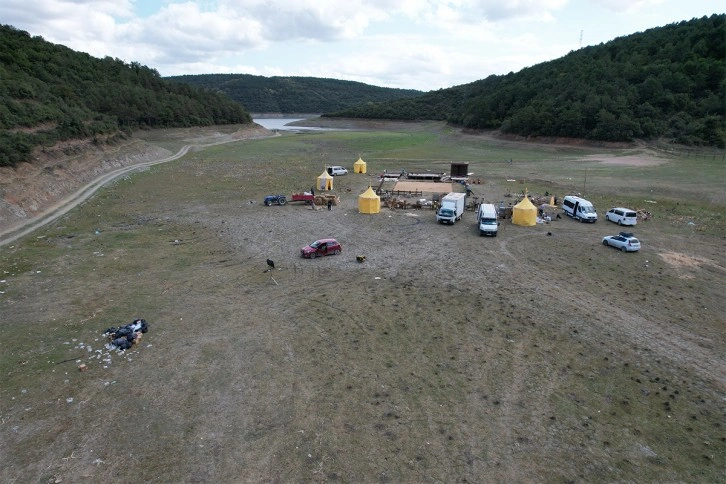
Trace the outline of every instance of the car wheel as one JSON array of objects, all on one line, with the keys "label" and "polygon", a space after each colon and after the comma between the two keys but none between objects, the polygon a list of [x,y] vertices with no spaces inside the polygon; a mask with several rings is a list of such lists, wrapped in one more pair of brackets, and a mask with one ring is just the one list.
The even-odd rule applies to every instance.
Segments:
[{"label": "car wheel", "polygon": [[627,249],[625,246],[623,246],[619,249],[624,252],[628,250]]},{"label": "car wheel", "polygon": [[337,249],[332,252],[333,255],[337,255],[340,254],[340,250],[337,250]]},{"label": "car wheel", "polygon": [[265,206],[269,206],[272,204],[268,201],[265,201],[264,204]]},{"label": "car wheel", "polygon": [[609,245],[607,241],[608,240],[603,240],[602,244],[605,246],[608,246]]},{"label": "car wheel", "polygon": [[618,220],[618,222],[617,222],[619,226],[622,226],[622,220]]},{"label": "car wheel", "polygon": [[278,204],[280,205],[284,205],[286,204],[286,200],[285,198],[281,198],[278,200]]},{"label": "car wheel", "polygon": [[317,254],[314,252],[312,252],[309,257],[312,259],[316,258]]}]

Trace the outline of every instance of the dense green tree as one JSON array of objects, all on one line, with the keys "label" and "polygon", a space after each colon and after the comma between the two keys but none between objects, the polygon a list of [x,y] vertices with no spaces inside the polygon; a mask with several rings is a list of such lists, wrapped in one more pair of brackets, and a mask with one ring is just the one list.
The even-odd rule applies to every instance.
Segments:
[{"label": "dense green tree", "polygon": [[120,60],[108,57],[100,59],[51,43],[10,26],[0,26],[0,165],[12,165],[29,160],[34,146],[50,145],[59,140],[91,137],[99,134],[110,135],[120,130],[236,123],[251,123],[251,117],[242,106],[222,94],[172,82],[161,78],[158,72],[135,62],[127,64]]},{"label": "dense green tree", "polygon": [[207,89],[213,92],[223,93],[244,105],[247,110],[256,113],[318,113],[334,111],[369,102],[379,102],[403,99],[421,95],[422,91],[377,87],[358,82],[323,78],[301,77],[268,77],[245,74],[202,74],[198,75],[171,76],[166,79]]},{"label": "dense green tree", "polygon": [[582,48],[558,59],[502,76],[492,76],[480,81],[424,94],[416,98],[383,103],[370,103],[326,114],[330,116],[400,119],[447,119],[450,123],[470,128],[500,129],[505,132],[523,135],[562,136],[614,141],[663,137],[682,143],[726,147],[726,15],[721,14],[682,22],[620,38],[604,44]]}]

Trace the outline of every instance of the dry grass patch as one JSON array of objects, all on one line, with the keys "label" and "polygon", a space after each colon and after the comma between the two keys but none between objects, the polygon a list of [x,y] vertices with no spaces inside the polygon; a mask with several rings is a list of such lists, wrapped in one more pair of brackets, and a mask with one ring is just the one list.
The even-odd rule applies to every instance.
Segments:
[{"label": "dry grass patch", "polygon": [[[721,238],[699,233],[675,234],[658,218],[636,228],[644,249],[629,255],[602,247],[601,236],[618,228],[563,219],[529,229],[504,222],[497,238],[479,238],[472,211],[454,226],[439,226],[432,211],[383,210],[379,215],[358,214],[357,197],[370,183],[370,176],[335,177],[342,205],[316,212],[301,205],[262,207],[262,195],[308,188],[320,171],[319,146],[357,144],[355,132],[344,136],[298,135],[210,148],[116,182],[55,223],[7,247],[0,253],[1,289],[0,440],[5,453],[0,471],[2,481],[320,482],[529,481],[720,481],[725,466],[724,405],[726,371],[722,289],[724,259]],[[140,345],[129,352],[96,358],[104,328],[144,317],[151,327]],[[332,234],[344,245],[340,255],[303,261],[297,250],[314,239]],[[682,269],[658,254],[688,254],[701,264],[697,279],[681,279]],[[479,189],[494,201],[506,198],[507,184],[490,177]],[[275,260],[275,271],[267,272],[266,258]],[[399,151],[402,141],[386,137]]]}]

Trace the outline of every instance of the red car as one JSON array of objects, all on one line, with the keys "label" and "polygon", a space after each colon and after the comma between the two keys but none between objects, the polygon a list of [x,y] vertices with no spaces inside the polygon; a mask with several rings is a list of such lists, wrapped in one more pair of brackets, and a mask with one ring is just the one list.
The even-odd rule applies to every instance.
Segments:
[{"label": "red car", "polygon": [[342,250],[341,245],[334,239],[320,239],[306,246],[301,249],[301,256],[305,258],[314,258],[318,256],[333,255],[339,254]]}]

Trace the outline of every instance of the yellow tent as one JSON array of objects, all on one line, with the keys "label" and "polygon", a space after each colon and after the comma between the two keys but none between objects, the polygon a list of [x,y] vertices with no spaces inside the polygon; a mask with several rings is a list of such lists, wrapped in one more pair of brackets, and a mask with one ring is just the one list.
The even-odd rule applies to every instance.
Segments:
[{"label": "yellow tent", "polygon": [[359,213],[375,214],[380,212],[380,197],[374,192],[370,186],[365,192],[360,195],[358,201]]},{"label": "yellow tent", "polygon": [[512,222],[517,225],[526,226],[532,226],[536,225],[537,209],[525,194],[525,196],[518,204],[513,207]]},{"label": "yellow tent", "polygon": [[354,173],[360,173],[365,174],[367,170],[367,166],[365,161],[364,161],[359,156],[359,158],[354,164]]},{"label": "yellow tent", "polygon": [[317,177],[317,186],[319,190],[327,191],[333,189],[333,177],[329,174],[328,174],[327,170],[324,170],[321,175]]}]

